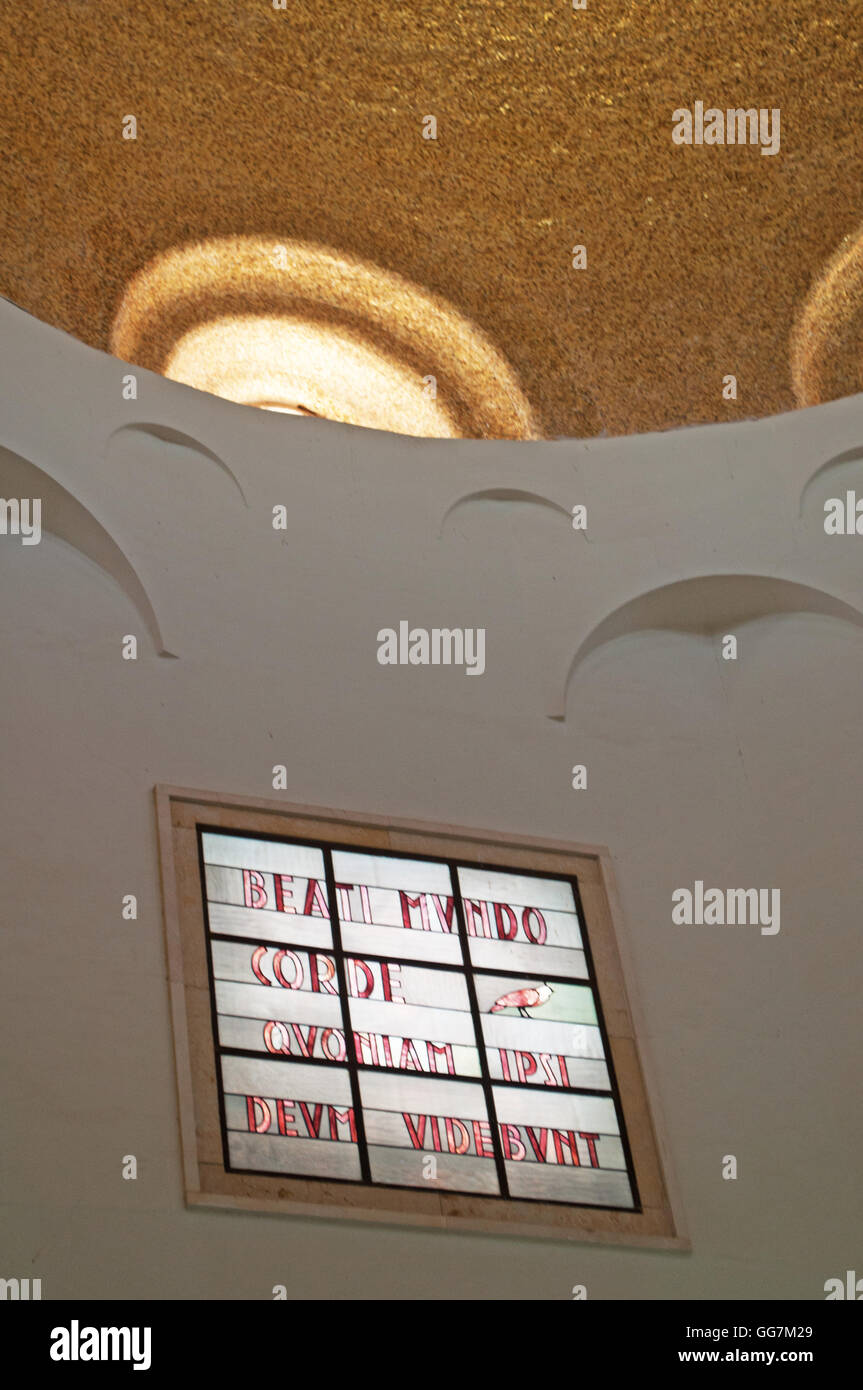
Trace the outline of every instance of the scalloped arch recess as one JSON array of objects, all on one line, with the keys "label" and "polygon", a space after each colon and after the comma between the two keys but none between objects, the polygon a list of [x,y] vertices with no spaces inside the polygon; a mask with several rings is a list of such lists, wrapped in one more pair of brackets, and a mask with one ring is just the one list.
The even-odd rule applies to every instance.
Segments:
[{"label": "scalloped arch recess", "polygon": [[707,637],[719,631],[772,615],[806,612],[837,618],[863,629],[863,612],[818,588],[793,581],[758,575],[709,575],[675,582],[650,591],[625,603],[597,624],[578,648],[569,666],[558,707],[547,717],[564,722],[570,684],[577,670],[593,651],[622,637],[650,631],[672,631]]},{"label": "scalloped arch recess", "polygon": [[808,496],[818,483],[826,481],[828,475],[835,479],[835,484],[840,487],[846,486],[846,482],[857,481],[863,493],[863,446],[859,446],[840,453],[823,464],[809,477],[801,492],[798,515],[802,517]]},{"label": "scalloped arch recess", "polygon": [[244,506],[248,508],[248,504],[243,487],[234,473],[221,457],[190,435],[173,427],[152,423],[140,423],[136,422],[121,426],[112,432],[107,441],[106,453],[110,454],[112,445],[127,436],[138,436],[179,447],[193,452],[206,461],[215,463],[219,468],[232,482],[239,494]]},{"label": "scalloped arch recess", "polygon": [[397,275],[325,246],[268,237],[218,237],[162,252],[132,278],[121,303],[111,332],[110,351],[121,359],[239,403],[320,416],[341,422],[424,437],[535,438],[540,435],[529,404],[509,363],[481,330],[442,299]]},{"label": "scalloped arch recess", "polygon": [[540,494],[526,490],[502,487],[485,489],[470,493],[458,499],[445,512],[440,525],[441,535],[446,524],[460,508],[488,502],[502,502],[512,504],[514,509],[525,506],[538,507],[553,511],[569,519],[570,513],[560,504]]},{"label": "scalloped arch recess", "polygon": [[42,503],[42,529],[65,542],[98,567],[117,584],[136,610],[160,657],[173,658],[174,654],[165,649],[158,620],[142,582],[128,559],[106,529],[85,506],[42,468],[6,447],[0,445],[0,492],[3,496],[38,497]]}]

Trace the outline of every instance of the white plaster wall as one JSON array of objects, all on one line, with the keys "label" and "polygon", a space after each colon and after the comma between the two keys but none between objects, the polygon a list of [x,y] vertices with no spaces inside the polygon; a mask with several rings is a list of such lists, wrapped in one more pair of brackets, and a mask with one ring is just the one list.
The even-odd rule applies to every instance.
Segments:
[{"label": "white plaster wall", "polygon": [[[29,547],[0,536],[2,808],[2,1276],[42,1277],[44,1298],[268,1298],[278,1282],[294,1297],[567,1299],[578,1282],[595,1298],[823,1298],[824,1281],[863,1261],[860,1185],[861,791],[863,784],[863,627],[812,608],[863,604],[863,538],[826,538],[821,508],[834,483],[863,490],[863,397],[772,420],[619,440],[510,443],[416,441],[236,407],[140,372],[138,401],[121,399],[122,366],[0,302],[3,406],[0,445],[40,468],[103,525],[139,577],[173,658],[159,656],[140,612],[114,578],[75,548],[82,515],[53,493],[53,515],[68,537]],[[184,1208],[152,792],[157,782],[269,797],[274,763],[290,770],[285,800],[610,846],[622,899],[624,950],[693,1245],[691,1256]],[[795,595],[806,611],[774,613],[757,583],[724,619],[707,590],[670,594],[668,613],[738,634],[739,661],[720,661],[717,638],[678,631],[634,632],[594,651],[571,677],[564,720],[558,717],[572,654],[604,618],[629,600],[673,581],[720,574],[766,576],[812,587]],[[405,618],[415,625],[486,628],[487,672],[378,666],[376,632]],[[671,925],[671,891],[699,879],[716,886],[780,888],[781,932]],[[143,422],[184,432],[227,466],[188,448],[121,427]],[[521,488],[558,506],[495,499],[453,505],[472,493]],[[805,484],[822,464],[860,448],[861,454],[817,479],[800,507]],[[573,532],[566,514],[579,501],[589,506],[588,536]],[[0,496],[22,474],[0,455]],[[588,764],[588,790],[570,790],[570,767]],[[139,921],[122,921],[120,898],[138,894]],[[120,659],[124,634],[138,634],[139,661]],[[288,532],[272,530],[271,507],[288,505]],[[139,1158],[138,1182],[121,1180],[124,1154]],[[724,1154],[738,1156],[739,1180],[721,1180]]]}]

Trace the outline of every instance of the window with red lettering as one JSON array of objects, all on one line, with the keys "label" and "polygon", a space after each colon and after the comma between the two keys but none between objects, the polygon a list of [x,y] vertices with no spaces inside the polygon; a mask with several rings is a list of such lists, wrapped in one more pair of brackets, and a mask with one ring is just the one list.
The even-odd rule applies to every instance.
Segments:
[{"label": "window with red lettering", "polygon": [[226,1170],[492,1196],[637,1211],[639,1203],[575,879],[458,862],[198,828]]}]

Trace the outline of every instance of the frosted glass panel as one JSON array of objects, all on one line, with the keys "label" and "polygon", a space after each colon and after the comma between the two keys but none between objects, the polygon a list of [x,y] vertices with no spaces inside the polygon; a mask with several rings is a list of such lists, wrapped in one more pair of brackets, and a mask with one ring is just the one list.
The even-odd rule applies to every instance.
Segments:
[{"label": "frosted glass panel", "polygon": [[454,963],[462,960],[450,873],[446,865],[433,862],[337,851],[333,855],[339,914],[343,927],[345,946],[367,952]]},{"label": "frosted glass panel", "polygon": [[573,889],[567,881],[459,867],[458,872],[472,964],[479,968],[501,969],[553,976],[587,978],[587,972]]},{"label": "frosted glass panel", "polygon": [[505,1165],[509,1190],[512,1197],[577,1204],[605,1206],[632,1209],[634,1204],[630,1182],[626,1172],[532,1165],[509,1162]]},{"label": "frosted glass panel", "polygon": [[215,832],[203,832],[201,837],[205,864],[231,866],[241,869],[255,869],[273,874],[278,873],[322,880],[324,876],[324,859],[322,850],[316,847],[242,836],[226,835]]},{"label": "frosted glass panel", "polygon": [[210,902],[208,906],[209,925],[211,933],[304,946],[317,946],[328,947],[333,943],[329,921],[320,917],[288,916],[272,911],[240,907]]},{"label": "frosted glass panel", "polygon": [[[472,867],[459,867],[458,872],[461,895],[494,903],[508,903],[519,913],[526,907],[536,907],[547,913],[575,914],[576,906],[571,885],[566,881],[495,870],[480,869]],[[580,937],[576,937],[576,944],[580,944]]]},{"label": "frosted glass panel", "polygon": [[357,1144],[357,1128],[349,1074],[346,1068],[324,1067],[224,1056],[221,1065],[228,1147],[232,1166],[265,1171],[358,1179],[361,1175]]},{"label": "frosted glass panel", "polygon": [[448,1190],[490,1195],[499,1195],[498,1175],[493,1160],[451,1155],[448,1151],[433,1155],[433,1167],[429,1165],[428,1155],[422,1152],[371,1146],[369,1151],[372,1177],[376,1183],[413,1187],[428,1190]]},{"label": "frosted glass panel", "polygon": [[295,990],[267,988],[257,985],[246,985],[216,980],[215,985],[216,1008],[219,1015],[226,1014],[247,1018],[268,1019],[335,1026],[342,1024],[341,1000],[334,996]]},{"label": "frosted glass panel", "polygon": [[494,1087],[493,1091],[509,1188],[513,1195],[541,1200],[548,1200],[630,1207],[634,1204],[612,1099],[525,1089]]},{"label": "frosted glass panel", "polygon": [[201,839],[205,866],[205,881],[210,931],[302,945],[329,945],[332,941],[323,851],[314,847],[203,832]]},{"label": "frosted glass panel", "polygon": [[358,1146],[354,1143],[289,1138],[278,1135],[247,1133],[229,1131],[228,1136],[228,1148],[231,1167],[235,1169],[313,1177],[359,1181],[362,1177]]},{"label": "frosted glass panel", "polygon": [[493,1091],[498,1120],[518,1125],[544,1126],[548,1128],[571,1129],[614,1135],[619,1133],[614,1105],[611,1098],[554,1092],[550,1091],[540,1092],[518,1088],[495,1087]]},{"label": "frosted glass panel", "polygon": [[390,1001],[398,1008],[408,1009],[433,1005],[437,1009],[468,1011],[470,1007],[466,979],[464,971],[424,969],[413,964],[380,963],[352,957],[347,957],[348,991],[353,998],[378,1002]]},{"label": "frosted glass panel", "polygon": [[232,981],[286,989],[337,995],[335,960],[331,954],[279,948],[274,946],[238,944],[214,940],[212,947],[214,976],[218,980]]},{"label": "frosted glass panel", "polygon": [[274,1097],[292,1097],[344,1105],[351,1103],[350,1077],[347,1069],[325,1068],[280,1062],[227,1056],[222,1059],[222,1074],[225,1093],[243,1096],[250,1094]]},{"label": "frosted glass panel", "polygon": [[544,975],[586,980],[589,975],[584,952],[580,950],[570,950],[545,944],[540,946],[522,942],[509,942],[471,937],[469,941],[470,960],[476,969],[511,970],[540,976]]},{"label": "frosted glass panel", "polygon": [[342,941],[346,950],[400,958],[460,965],[463,958],[461,944],[457,934],[444,935],[438,932],[405,931],[401,924],[387,927],[346,923],[342,927]]},{"label": "frosted glass panel", "polygon": [[482,1019],[483,1036],[487,1045],[492,1048],[526,1050],[537,1052],[546,1051],[595,1059],[600,1059],[604,1056],[600,1030],[596,1027],[558,1023],[544,1023],[537,1020],[486,1015]]},{"label": "frosted glass panel", "polygon": [[467,1083],[406,1075],[390,1076],[373,1073],[363,1073],[360,1078],[360,1091],[364,1107],[381,1111],[430,1113],[440,1116],[454,1114],[473,1120],[488,1120],[484,1090],[480,1086]]},{"label": "frosted glass panel", "polygon": [[475,1039],[474,1023],[470,1013],[434,1008],[414,1008],[409,1006],[352,1000],[350,1008],[352,1028],[384,1034],[398,1034],[402,1036],[427,1038],[472,1045]]},{"label": "frosted glass panel", "polygon": [[429,970],[412,964],[396,965],[349,958],[347,965],[351,992],[350,1017],[360,1063],[433,1073],[480,1075],[481,1066],[476,1045],[476,1031],[464,972],[452,970]]},{"label": "frosted glass panel", "polygon": [[[486,1115],[481,1113],[479,1118],[472,1118],[466,1111],[485,1111],[480,1095],[473,1103],[465,1107],[457,1107],[455,1096],[449,1102],[445,1100],[430,1108],[387,1110],[365,1109],[366,1136],[371,1143],[432,1152],[446,1152],[457,1156],[468,1155],[490,1159],[494,1157],[490,1125]],[[462,1113],[457,1115],[449,1113],[460,1108]],[[442,1104],[443,1113],[436,1113]]]},{"label": "frosted glass panel", "polygon": [[484,1092],[479,1085],[422,1078],[397,1076],[363,1075],[360,1085],[373,1180],[403,1185],[470,1192],[499,1193],[499,1187],[492,1135]]},{"label": "frosted glass panel", "polygon": [[361,852],[335,850],[332,855],[336,884],[373,885],[393,890],[405,890],[411,893],[421,892],[448,895],[452,892],[448,865],[435,861],[395,857]]}]

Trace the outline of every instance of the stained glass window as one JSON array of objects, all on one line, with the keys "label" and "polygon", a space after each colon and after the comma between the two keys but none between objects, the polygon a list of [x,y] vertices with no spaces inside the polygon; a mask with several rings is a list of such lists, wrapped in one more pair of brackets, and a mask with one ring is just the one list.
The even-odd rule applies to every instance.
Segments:
[{"label": "stained glass window", "polygon": [[576,879],[409,855],[198,828],[225,1169],[231,1171],[637,1211],[640,1207]]}]

